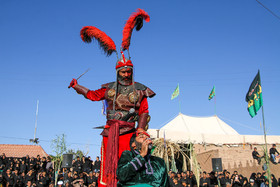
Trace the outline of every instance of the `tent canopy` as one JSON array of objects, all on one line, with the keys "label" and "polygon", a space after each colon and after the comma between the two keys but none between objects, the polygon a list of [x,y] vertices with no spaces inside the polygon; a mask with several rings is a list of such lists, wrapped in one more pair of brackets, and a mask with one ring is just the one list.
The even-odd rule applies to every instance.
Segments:
[{"label": "tent canopy", "polygon": [[172,120],[160,129],[163,130],[170,131],[170,130],[174,131],[178,131],[186,133],[195,134],[205,134],[226,135],[238,135],[238,132],[236,131],[217,116],[216,115],[208,117],[195,117],[189,116],[179,113],[179,115],[177,116]]},{"label": "tent canopy", "polygon": [[[223,121],[216,115],[209,117],[196,117],[188,116],[180,113],[177,116],[161,128],[159,129],[149,129],[148,132],[152,138],[164,138],[175,142],[182,143],[190,143],[188,142],[203,144],[242,144],[246,143],[255,144],[264,144],[264,140],[263,136],[257,135],[241,135],[230,126]],[[267,136],[267,140],[269,144],[280,142],[280,136]]]}]

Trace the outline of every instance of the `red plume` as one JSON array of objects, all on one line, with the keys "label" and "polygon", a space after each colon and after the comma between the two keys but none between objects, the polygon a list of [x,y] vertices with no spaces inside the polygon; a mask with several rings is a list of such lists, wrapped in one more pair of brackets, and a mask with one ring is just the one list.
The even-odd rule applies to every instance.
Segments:
[{"label": "red plume", "polygon": [[116,46],[113,40],[104,32],[95,27],[91,26],[86,26],[81,29],[80,34],[81,37],[84,42],[89,43],[91,42],[94,37],[98,42],[100,46],[104,51],[107,56],[109,56],[114,52],[116,52]]},{"label": "red plume", "polygon": [[127,21],[125,26],[123,30],[123,34],[122,45],[123,50],[125,50],[129,49],[132,32],[134,28],[135,27],[136,27],[136,31],[138,31],[142,28],[143,24],[143,20],[144,18],[146,22],[148,22],[150,21],[150,17],[145,11],[141,9],[137,9],[137,12],[135,12],[131,15]]}]

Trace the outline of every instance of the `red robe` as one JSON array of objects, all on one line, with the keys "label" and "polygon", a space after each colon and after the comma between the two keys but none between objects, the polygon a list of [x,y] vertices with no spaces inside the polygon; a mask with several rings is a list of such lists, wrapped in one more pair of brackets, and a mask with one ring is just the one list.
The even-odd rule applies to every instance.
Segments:
[{"label": "red robe", "polygon": [[[103,136],[102,144],[101,149],[101,164],[100,171],[99,182],[98,186],[115,186],[113,185],[105,185],[109,182],[105,182],[108,181],[114,181],[114,184],[116,183],[115,175],[111,178],[110,176],[106,175],[105,174],[106,163],[107,147],[109,137]],[[117,147],[118,151],[118,159],[119,159],[123,151],[128,150],[130,150],[130,140],[132,136],[135,132],[131,132],[126,134],[118,136],[118,145],[114,145],[114,147]],[[93,101],[98,101],[106,99],[105,94],[107,89],[106,88],[102,88],[94,91],[90,90],[90,92],[89,90],[86,96],[87,98]],[[148,108],[148,104],[147,97],[145,96],[140,103],[140,105],[138,113],[139,116],[144,113],[149,113]],[[107,122],[105,128],[110,128],[110,127]],[[111,142],[116,142],[113,140],[111,140]],[[116,162],[112,164],[116,165]]]}]

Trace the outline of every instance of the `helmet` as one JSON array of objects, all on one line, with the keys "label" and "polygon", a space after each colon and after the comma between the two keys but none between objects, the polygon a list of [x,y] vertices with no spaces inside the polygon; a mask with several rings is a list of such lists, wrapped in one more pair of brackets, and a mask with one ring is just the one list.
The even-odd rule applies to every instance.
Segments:
[{"label": "helmet", "polygon": [[116,71],[120,71],[118,70],[125,68],[129,68],[133,69],[133,65],[130,59],[125,58],[124,54],[123,53],[122,51],[121,53],[121,58],[117,61],[116,66]]}]

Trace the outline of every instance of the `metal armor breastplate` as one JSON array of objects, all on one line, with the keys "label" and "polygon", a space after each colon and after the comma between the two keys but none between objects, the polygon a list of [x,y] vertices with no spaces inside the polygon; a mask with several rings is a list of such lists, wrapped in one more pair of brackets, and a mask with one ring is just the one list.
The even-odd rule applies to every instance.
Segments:
[{"label": "metal armor breastplate", "polygon": [[134,89],[133,85],[126,86],[120,85],[118,85],[118,92],[116,97],[115,106],[115,112],[114,114],[113,107],[113,102],[116,92],[116,87],[115,85],[110,88],[111,87],[107,87],[107,89],[105,93],[105,100],[106,98],[108,104],[107,113],[107,119],[120,119],[128,114],[128,111],[132,108],[134,108],[136,113],[138,113],[141,101],[143,97],[143,93],[142,95],[140,90],[134,90]]}]

